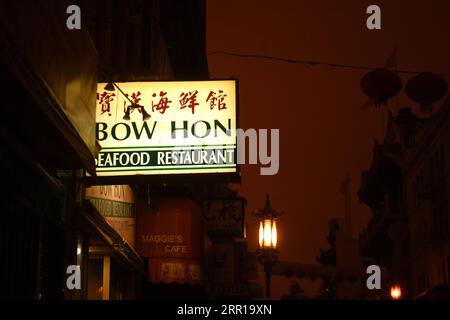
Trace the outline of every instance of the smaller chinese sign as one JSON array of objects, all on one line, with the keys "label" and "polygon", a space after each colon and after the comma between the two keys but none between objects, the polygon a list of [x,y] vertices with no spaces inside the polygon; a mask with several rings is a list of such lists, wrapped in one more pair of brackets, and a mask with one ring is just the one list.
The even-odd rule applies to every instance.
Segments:
[{"label": "smaller chinese sign", "polygon": [[211,238],[220,237],[243,237],[244,223],[244,198],[227,198],[225,199],[209,199],[204,201],[203,206],[203,218],[206,231]]},{"label": "smaller chinese sign", "polygon": [[181,283],[199,283],[201,279],[201,270],[200,265],[197,261],[193,260],[179,259],[170,259],[158,258],[154,259],[150,258],[148,264],[148,273],[149,281],[156,283],[161,282],[170,283],[174,282]]},{"label": "smaller chinese sign", "polygon": [[214,292],[216,296],[236,296],[245,295],[247,292],[247,242],[243,238],[232,241],[222,242],[216,242],[212,244],[209,254],[212,278],[214,285]]},{"label": "smaller chinese sign", "polygon": [[214,283],[233,283],[235,276],[235,255],[234,248],[235,250],[234,242],[227,243],[214,243],[212,247],[212,255],[213,277]]},{"label": "smaller chinese sign", "polygon": [[90,200],[94,206],[112,228],[116,230],[127,242],[130,246],[134,247],[135,243],[135,234],[136,228],[135,224],[136,220],[135,215],[135,200],[133,191],[129,185],[109,185],[107,186],[93,186],[86,189],[86,199]]}]

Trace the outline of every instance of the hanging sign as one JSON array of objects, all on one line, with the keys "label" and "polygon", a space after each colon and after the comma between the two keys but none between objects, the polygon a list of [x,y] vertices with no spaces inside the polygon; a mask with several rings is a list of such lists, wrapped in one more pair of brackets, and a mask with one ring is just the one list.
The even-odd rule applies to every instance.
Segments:
[{"label": "hanging sign", "polygon": [[212,80],[208,81],[121,82],[113,84],[99,83],[97,90],[96,125],[96,138],[101,146],[96,162],[97,176],[176,174],[205,173],[236,173],[236,105],[237,97],[235,80]]},{"label": "hanging sign", "polygon": [[206,199],[203,203],[203,218],[205,229],[209,236],[213,238],[222,237],[243,237],[244,229],[244,198],[224,198],[222,199]]},{"label": "hanging sign", "polygon": [[130,246],[134,247],[135,243],[136,222],[135,207],[135,198],[134,193],[130,186],[126,185],[108,185],[106,186],[93,186],[86,189],[86,199],[90,200],[94,206],[105,219],[127,242]]}]

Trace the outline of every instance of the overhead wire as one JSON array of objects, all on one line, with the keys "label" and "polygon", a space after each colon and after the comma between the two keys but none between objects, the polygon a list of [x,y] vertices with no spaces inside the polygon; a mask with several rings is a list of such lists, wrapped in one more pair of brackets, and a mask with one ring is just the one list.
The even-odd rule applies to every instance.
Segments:
[{"label": "overhead wire", "polygon": [[[232,52],[224,51],[210,51],[206,54],[211,55],[225,55],[238,57],[243,58],[259,59],[263,59],[282,62],[293,64],[302,64],[311,66],[315,66],[322,65],[336,68],[340,68],[360,70],[375,70],[380,68],[378,67],[372,67],[368,66],[347,64],[326,62],[322,61],[296,59],[281,57],[267,55],[255,54],[249,54]],[[392,71],[397,73],[410,74],[419,74],[423,71],[408,70],[385,68]],[[444,77],[450,77],[450,73],[434,73],[437,75]]]}]

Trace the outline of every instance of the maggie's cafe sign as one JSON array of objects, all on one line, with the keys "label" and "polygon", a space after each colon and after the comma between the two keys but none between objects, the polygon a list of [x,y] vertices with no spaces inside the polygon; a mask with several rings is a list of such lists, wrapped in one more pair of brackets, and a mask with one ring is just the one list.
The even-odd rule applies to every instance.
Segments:
[{"label": "maggie's cafe sign", "polygon": [[102,147],[96,160],[97,176],[110,176],[140,174],[224,173],[236,172],[236,80],[214,80],[207,81],[124,82],[115,84],[113,92],[105,90],[106,83],[98,83],[96,115],[96,138]]}]

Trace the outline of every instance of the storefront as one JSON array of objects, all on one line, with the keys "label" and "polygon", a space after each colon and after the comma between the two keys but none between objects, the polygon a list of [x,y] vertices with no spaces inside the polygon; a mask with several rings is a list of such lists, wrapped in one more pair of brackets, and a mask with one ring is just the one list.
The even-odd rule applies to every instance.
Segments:
[{"label": "storefront", "polygon": [[1,225],[0,252],[3,261],[0,268],[1,296],[10,299],[67,299],[79,297],[80,293],[66,289],[66,268],[77,263],[77,245],[79,234],[76,219],[79,186],[78,179],[84,169],[93,173],[95,169],[95,124],[94,111],[97,55],[87,33],[83,31],[70,34],[62,23],[65,13],[64,2],[34,1],[24,10],[22,3],[15,1],[1,1],[0,13],[0,80],[5,98],[0,102],[2,113],[0,129],[1,156],[0,168],[8,182],[0,201]]},{"label": "storefront", "polygon": [[85,297],[90,300],[120,300],[141,298],[145,283],[145,269],[143,260],[139,257],[134,249],[123,237],[104,217],[91,202],[87,200],[84,207],[83,214],[83,229],[87,231],[87,240],[84,269],[88,271],[84,274],[87,291]]}]

